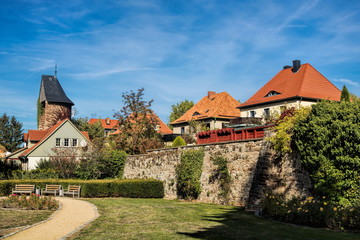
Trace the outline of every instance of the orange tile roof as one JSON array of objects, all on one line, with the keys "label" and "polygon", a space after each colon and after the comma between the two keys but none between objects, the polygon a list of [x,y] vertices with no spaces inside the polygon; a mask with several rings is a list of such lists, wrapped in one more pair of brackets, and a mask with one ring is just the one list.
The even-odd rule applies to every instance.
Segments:
[{"label": "orange tile roof", "polygon": [[[153,114],[152,117],[154,117],[157,121],[157,122],[159,125],[159,130],[156,132],[163,134],[172,134],[173,132],[159,117],[155,114]],[[108,134],[111,135],[115,135],[120,133],[120,130],[117,129],[115,132]],[[111,120],[114,121],[118,122],[118,120]],[[146,117],[150,118],[150,116],[148,116]]]},{"label": "orange tile roof", "polygon": [[[39,141],[47,134],[48,130],[29,130],[27,134],[27,140],[34,141]],[[25,140],[25,135],[24,138]]]},{"label": "orange tile roof", "polygon": [[[23,152],[20,156],[25,156],[29,154],[31,152],[43,142],[56,130],[66,121],[70,121],[69,119],[65,119],[58,122],[50,128],[47,130],[29,130],[29,137],[30,135],[30,131],[36,133],[33,135],[38,137],[38,136],[43,133],[37,133],[40,131],[45,133],[41,139],[34,145],[30,148]],[[90,139],[88,133],[84,131],[81,131],[81,132],[90,142]],[[30,140],[32,140],[31,137]]]},{"label": "orange tile roof", "polygon": [[[240,110],[242,108],[274,101],[278,101],[283,99],[287,99],[296,97],[301,98],[322,99],[340,101],[341,91],[312,66],[307,63],[301,65],[300,69],[296,72],[292,72],[292,68],[283,69],[276,75],[251,97],[245,102],[239,106]],[[267,93],[274,91],[281,94],[266,97]]]},{"label": "orange tile roof", "polygon": [[204,97],[183,115],[179,118],[170,124],[176,124],[186,122],[193,120],[199,120],[209,118],[224,118],[229,119],[241,116],[240,115],[240,111],[236,108],[241,104],[226,92],[217,93],[213,92],[208,92],[208,96]]},{"label": "orange tile roof", "polygon": [[89,120],[89,124],[93,124],[99,122],[100,122],[103,128],[108,129],[117,129],[118,121],[119,120],[109,119],[108,120],[109,125],[108,123],[107,125],[107,119],[95,119],[93,118]]}]

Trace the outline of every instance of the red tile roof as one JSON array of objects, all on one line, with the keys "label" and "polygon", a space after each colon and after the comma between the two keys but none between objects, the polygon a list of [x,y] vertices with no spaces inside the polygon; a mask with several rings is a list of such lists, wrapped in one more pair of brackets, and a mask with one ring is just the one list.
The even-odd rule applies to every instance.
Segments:
[{"label": "red tile roof", "polygon": [[[151,116],[154,117],[156,119],[159,126],[159,128],[158,133],[165,134],[172,134],[173,132],[159,117],[155,114]],[[115,135],[120,133],[120,131],[118,129],[114,132],[109,134],[111,135]],[[110,120],[112,121],[116,121],[118,124],[118,120]],[[149,116],[148,117],[149,119]],[[117,127],[117,124],[116,125]]]},{"label": "red tile roof", "polygon": [[240,115],[240,111],[236,108],[241,104],[226,92],[217,93],[213,92],[208,92],[208,96],[204,97],[183,115],[179,118],[170,124],[176,124],[186,122],[193,120],[199,120],[209,118],[224,118],[229,119],[241,116]]},{"label": "red tile roof", "polygon": [[103,128],[108,129],[117,129],[118,121],[119,120],[110,119],[106,118],[108,119],[95,119],[93,118],[89,120],[89,123],[92,124],[99,122],[100,122]]},{"label": "red tile roof", "polygon": [[[239,107],[242,108],[274,101],[298,97],[317,99],[322,99],[340,101],[341,91],[312,66],[307,63],[302,65],[296,73],[292,72],[292,68],[283,69],[273,78],[268,82],[257,92]],[[271,90],[281,94],[266,97]]]},{"label": "red tile roof", "polygon": [[[48,130],[29,130],[27,135],[27,139],[25,140],[36,141],[40,141],[48,132]],[[24,140],[25,138],[25,133],[24,135]]]}]

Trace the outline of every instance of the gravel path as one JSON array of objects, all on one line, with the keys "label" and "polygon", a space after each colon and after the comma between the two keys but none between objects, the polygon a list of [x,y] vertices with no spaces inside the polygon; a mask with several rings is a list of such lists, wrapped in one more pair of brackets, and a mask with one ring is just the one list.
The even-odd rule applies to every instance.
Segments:
[{"label": "gravel path", "polygon": [[98,216],[98,212],[96,206],[88,202],[81,200],[64,197],[59,197],[55,198],[62,204],[62,207],[54,213],[48,221],[39,224],[29,228],[4,239],[9,240],[25,240],[29,239],[45,240],[64,239],[74,233],[78,231],[89,223],[96,219]]}]

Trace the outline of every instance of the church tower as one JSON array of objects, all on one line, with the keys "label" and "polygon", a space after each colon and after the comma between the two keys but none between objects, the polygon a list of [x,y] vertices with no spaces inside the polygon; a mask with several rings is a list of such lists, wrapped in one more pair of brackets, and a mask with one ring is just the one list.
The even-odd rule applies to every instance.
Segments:
[{"label": "church tower", "polygon": [[39,97],[37,107],[38,130],[46,130],[50,128],[59,121],[67,118],[71,119],[71,109],[74,104],[66,95],[58,80],[56,76],[46,75],[42,75]]}]

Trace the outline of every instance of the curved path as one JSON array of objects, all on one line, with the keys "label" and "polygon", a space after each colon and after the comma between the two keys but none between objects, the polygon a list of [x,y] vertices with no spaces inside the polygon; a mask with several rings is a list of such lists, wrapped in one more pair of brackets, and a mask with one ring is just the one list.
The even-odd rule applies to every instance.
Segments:
[{"label": "curved path", "polygon": [[62,207],[53,214],[48,221],[38,224],[4,239],[9,240],[24,240],[31,239],[46,240],[61,239],[66,237],[78,231],[86,225],[94,220],[98,217],[98,212],[96,206],[86,201],[64,197],[57,197],[56,199],[61,203]]}]

